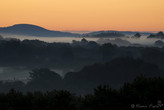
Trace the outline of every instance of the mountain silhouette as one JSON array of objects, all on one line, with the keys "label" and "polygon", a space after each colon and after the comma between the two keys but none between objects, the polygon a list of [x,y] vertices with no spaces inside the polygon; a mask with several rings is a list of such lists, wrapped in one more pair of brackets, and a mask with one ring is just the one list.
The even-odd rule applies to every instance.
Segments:
[{"label": "mountain silhouette", "polygon": [[45,37],[49,36],[50,37],[67,37],[65,36],[70,37],[79,36],[79,34],[75,34],[67,32],[56,31],[48,30],[42,27],[30,24],[15,24],[15,25],[7,27],[0,27],[0,33],[10,34],[19,35],[25,35],[34,36]]}]

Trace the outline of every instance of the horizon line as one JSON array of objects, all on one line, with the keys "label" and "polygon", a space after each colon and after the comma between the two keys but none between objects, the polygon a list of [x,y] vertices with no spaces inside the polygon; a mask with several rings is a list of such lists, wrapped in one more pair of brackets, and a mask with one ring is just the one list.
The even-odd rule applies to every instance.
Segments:
[{"label": "horizon line", "polygon": [[75,32],[84,33],[82,32],[87,33],[91,32],[104,31],[116,31],[129,32],[140,32],[144,33],[148,32],[149,34],[149,32],[153,33],[160,32],[160,31],[164,32],[164,30],[154,31],[142,31],[132,30],[128,30],[124,31],[126,30],[119,30],[111,29],[107,30],[107,29],[102,30],[104,29],[96,30],[57,30],[45,28],[44,26],[36,25],[38,24],[24,23],[17,23],[19,24],[15,24],[7,26],[0,26],[0,28],[4,28],[11,27],[15,25],[23,25],[21,24],[28,25],[32,25],[37,26],[43,28],[47,30],[54,31],[59,31],[66,32],[77,33]]}]

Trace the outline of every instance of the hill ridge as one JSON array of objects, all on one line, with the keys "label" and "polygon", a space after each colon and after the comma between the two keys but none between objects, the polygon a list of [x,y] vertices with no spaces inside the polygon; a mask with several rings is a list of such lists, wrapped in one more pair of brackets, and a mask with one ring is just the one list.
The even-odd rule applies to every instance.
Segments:
[{"label": "hill ridge", "polygon": [[19,35],[27,35],[32,36],[47,37],[47,36],[54,37],[67,37],[65,36],[69,37],[72,37],[79,36],[79,34],[76,34],[67,32],[57,31],[49,30],[40,26],[35,25],[31,24],[16,24],[11,26],[5,27],[0,27],[0,33],[14,34]]}]

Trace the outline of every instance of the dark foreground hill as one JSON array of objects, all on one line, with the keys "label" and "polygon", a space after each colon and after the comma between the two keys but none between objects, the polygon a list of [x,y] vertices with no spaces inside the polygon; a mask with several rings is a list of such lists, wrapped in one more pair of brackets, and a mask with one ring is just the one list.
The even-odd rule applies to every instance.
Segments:
[{"label": "dark foreground hill", "polygon": [[66,36],[69,37],[76,36],[80,36],[77,34],[75,34],[67,32],[56,31],[48,30],[42,27],[34,25],[28,24],[17,24],[12,26],[6,27],[0,27],[0,33],[10,34],[17,35],[23,35],[34,36],[47,37],[45,36],[52,37],[62,37]]},{"label": "dark foreground hill", "polygon": [[117,58],[113,60],[103,64],[97,63],[93,65],[84,67],[81,71],[77,72],[71,72],[65,75],[64,82],[65,83],[68,90],[78,93],[84,93],[91,92],[92,88],[96,87],[97,85],[104,84],[108,84],[113,87],[115,88],[119,88],[124,82],[128,82],[133,80],[136,77],[140,75],[142,75],[150,77],[157,77],[161,76],[163,77],[164,70],[159,69],[156,65],[150,63],[144,62],[144,61],[140,59],[126,58]]}]

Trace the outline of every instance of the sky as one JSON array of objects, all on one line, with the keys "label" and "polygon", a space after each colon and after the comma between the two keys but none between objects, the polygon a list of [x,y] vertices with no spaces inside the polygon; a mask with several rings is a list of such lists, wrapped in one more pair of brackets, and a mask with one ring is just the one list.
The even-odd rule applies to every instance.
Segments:
[{"label": "sky", "polygon": [[51,30],[70,31],[89,31],[108,30],[131,31],[164,31],[164,0],[0,0],[0,27],[4,27],[22,23],[38,25]]}]

